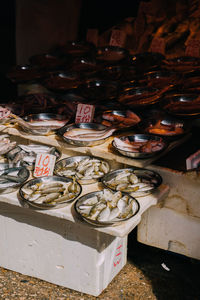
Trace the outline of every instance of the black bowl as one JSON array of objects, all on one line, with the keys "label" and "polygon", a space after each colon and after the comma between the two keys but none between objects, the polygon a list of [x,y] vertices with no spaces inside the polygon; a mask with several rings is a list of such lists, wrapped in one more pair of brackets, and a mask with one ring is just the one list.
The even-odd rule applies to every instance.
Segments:
[{"label": "black bowl", "polygon": [[116,82],[112,81],[101,80],[97,79],[92,79],[94,80],[90,80],[78,86],[78,92],[83,98],[87,99],[91,102],[98,100],[98,101],[111,100],[117,98],[118,94],[118,85]]}]

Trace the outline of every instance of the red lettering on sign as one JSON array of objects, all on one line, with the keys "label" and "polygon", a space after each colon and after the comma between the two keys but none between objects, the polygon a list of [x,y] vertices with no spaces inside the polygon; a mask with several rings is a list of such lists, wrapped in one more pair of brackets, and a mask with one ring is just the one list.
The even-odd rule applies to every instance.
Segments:
[{"label": "red lettering on sign", "polygon": [[53,175],[53,171],[55,163],[56,156],[49,154],[42,153],[44,154],[41,154],[37,155],[36,160],[34,172],[33,176],[35,177],[48,176]]},{"label": "red lettering on sign", "polygon": [[93,105],[83,104],[78,104],[77,107],[75,122],[76,123],[88,123],[93,121],[94,114],[95,108]]}]

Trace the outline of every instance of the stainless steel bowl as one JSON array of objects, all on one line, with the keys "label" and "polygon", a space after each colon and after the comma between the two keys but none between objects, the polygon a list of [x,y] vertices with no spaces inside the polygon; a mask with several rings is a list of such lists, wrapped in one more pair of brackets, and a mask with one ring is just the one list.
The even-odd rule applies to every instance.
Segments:
[{"label": "stainless steel bowl", "polygon": [[[93,192],[92,192],[85,195],[81,197],[75,202],[74,206],[75,210],[80,217],[87,222],[93,225],[98,226],[111,226],[118,225],[123,222],[131,218],[137,214],[140,208],[139,202],[131,196],[124,193],[122,193],[122,196],[126,195],[127,197],[128,195],[128,201],[131,201],[132,205],[132,210],[131,214],[128,215],[128,217],[120,218],[116,218],[110,221],[103,221],[93,220],[89,217],[86,217],[81,210],[81,206],[83,207],[85,201],[93,197],[97,196],[97,197],[103,194],[104,190],[99,191]],[[114,194],[114,192],[110,190],[113,194]]]},{"label": "stainless steel bowl", "polygon": [[65,136],[65,133],[70,131],[74,129],[85,129],[104,130],[111,130],[108,127],[101,124],[93,123],[76,123],[78,124],[73,123],[65,126],[58,131],[58,134],[68,143],[77,146],[83,146],[81,147],[88,146],[93,146],[102,144],[106,141],[112,136],[113,132],[108,136],[97,139],[93,138],[90,139],[92,140],[81,140],[81,138],[75,140]]},{"label": "stainless steel bowl", "polygon": [[43,177],[32,179],[28,181],[20,187],[19,194],[22,200],[30,206],[40,209],[51,209],[60,208],[65,206],[73,201],[81,194],[82,190],[82,189],[81,185],[77,182],[76,181],[77,187],[77,191],[74,196],[74,197],[69,200],[53,204],[36,203],[36,202],[28,200],[27,194],[23,191],[27,189],[31,190],[31,187],[37,184],[47,183],[48,184],[59,183],[66,183],[73,182],[73,179],[69,178],[66,178],[58,176],[49,176],[47,177]]},{"label": "stainless steel bowl", "polygon": [[158,154],[162,152],[167,148],[168,144],[168,142],[163,138],[159,136],[146,134],[133,134],[133,135],[118,137],[122,142],[127,141],[131,143],[138,142],[145,142],[143,143],[156,142],[161,143],[162,147],[161,149],[148,152],[146,152],[142,151],[143,148],[141,147],[138,151],[126,150],[121,147],[117,146],[115,140],[113,140],[112,145],[114,148],[116,150],[121,154],[128,157],[137,158],[149,158]]},{"label": "stainless steel bowl", "polygon": [[[15,191],[23,184],[28,180],[30,174],[29,170],[25,167],[9,167],[8,164],[1,164],[0,171],[0,194],[7,194]],[[9,180],[8,184],[6,184],[6,180]]]},{"label": "stainless steel bowl", "polygon": [[[23,118],[25,122],[29,122],[31,125],[31,122],[35,122],[37,121],[44,122],[44,125],[42,126],[38,126],[34,128],[33,125],[30,129],[25,123],[19,121],[18,125],[25,131],[32,134],[37,135],[46,135],[55,134],[55,132],[66,124],[69,120],[68,116],[50,113],[40,113],[38,114],[32,114],[28,115]],[[61,121],[61,123],[59,127],[56,125],[57,126],[52,125],[52,126],[47,125],[47,122],[45,125],[45,121],[50,121],[52,120]]]},{"label": "stainless steel bowl", "polygon": [[[125,172],[128,174],[129,173],[136,175],[139,181],[140,182],[144,183],[148,183],[152,185],[152,189],[145,190],[141,188],[137,189],[134,191],[130,191],[129,186],[120,191],[122,191],[128,193],[132,196],[135,197],[140,197],[145,196],[151,193],[155,190],[161,185],[162,181],[162,177],[156,172],[151,170],[133,167],[129,168],[127,168],[115,170],[109,173],[102,177],[101,181],[105,187],[109,188],[113,190],[119,190],[118,184],[110,184],[110,180],[115,180],[118,175],[120,175]],[[127,182],[125,179],[121,179],[119,183],[123,183],[124,181],[128,183],[128,179]]]},{"label": "stainless steel bowl", "polygon": [[[82,155],[84,156],[76,156],[65,158],[59,161],[55,164],[54,170],[54,174],[65,177],[71,177],[71,178],[75,177],[77,181],[81,184],[90,184],[96,182],[103,176],[110,171],[110,166],[108,162],[101,158],[90,156]],[[103,175],[96,175],[96,177],[95,178],[81,177],[78,175],[77,166],[76,166],[72,168],[70,165],[74,163],[77,164],[80,162],[87,159],[92,160],[97,159],[98,161],[103,163],[107,169],[107,172],[101,172],[105,174]],[[75,174],[69,175],[69,174],[65,176],[62,171],[63,167],[66,171],[67,169],[73,172],[69,172]],[[89,168],[85,169],[86,170]]]}]

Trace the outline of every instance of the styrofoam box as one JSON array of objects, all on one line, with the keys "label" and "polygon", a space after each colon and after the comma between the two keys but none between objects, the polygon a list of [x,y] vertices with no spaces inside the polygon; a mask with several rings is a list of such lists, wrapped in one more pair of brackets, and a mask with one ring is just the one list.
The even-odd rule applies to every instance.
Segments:
[{"label": "styrofoam box", "polygon": [[6,203],[0,203],[0,238],[1,242],[0,249],[0,265],[5,268],[27,275],[42,279],[55,284],[73,289],[77,291],[97,296],[105,289],[110,282],[123,267],[126,263],[127,259],[127,235],[124,237],[116,237],[97,231],[92,228],[44,214],[34,210],[16,206]]},{"label": "styrofoam box", "polygon": [[181,254],[196,259],[200,259],[200,207],[199,203],[200,197],[200,177],[197,171],[185,172],[174,171],[170,169],[152,166],[152,169],[156,169],[162,177],[165,183],[169,185],[170,188],[168,196],[161,202],[147,211],[143,215],[140,223],[138,226],[138,241],[148,245],[160,248]]},{"label": "styrofoam box", "polygon": [[166,208],[165,207],[161,208],[156,206],[149,208],[143,215],[141,221],[137,228],[137,240],[142,243],[187,256],[196,259],[200,260],[200,235],[199,231],[200,225],[200,219],[195,217],[188,216],[180,213],[172,209]]}]

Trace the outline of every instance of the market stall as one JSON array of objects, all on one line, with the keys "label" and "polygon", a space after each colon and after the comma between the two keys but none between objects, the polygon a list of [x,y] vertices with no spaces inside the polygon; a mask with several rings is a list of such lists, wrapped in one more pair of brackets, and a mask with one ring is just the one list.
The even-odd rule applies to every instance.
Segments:
[{"label": "market stall", "polygon": [[[0,263],[2,267],[43,279],[53,283],[96,296],[97,297],[126,263],[127,255],[127,236],[137,226],[137,241],[198,259],[200,258],[199,247],[199,127],[200,105],[199,97],[200,67],[199,55],[191,51],[189,55],[182,55],[188,43],[191,47],[188,23],[183,22],[185,7],[178,17],[169,20],[159,5],[155,11],[155,2],[141,3],[137,17],[110,29],[101,35],[89,30],[86,40],[65,41],[44,53],[34,53],[29,57],[22,57],[28,64],[24,65],[18,64],[9,69],[6,76],[18,89],[18,97],[1,104],[0,111],[0,185],[1,199],[0,208],[1,238],[2,242]],[[170,35],[171,22],[183,30]],[[178,52],[172,52],[179,40],[182,44]],[[142,26],[144,19],[148,26]],[[163,15],[159,20],[160,9]]]}]

